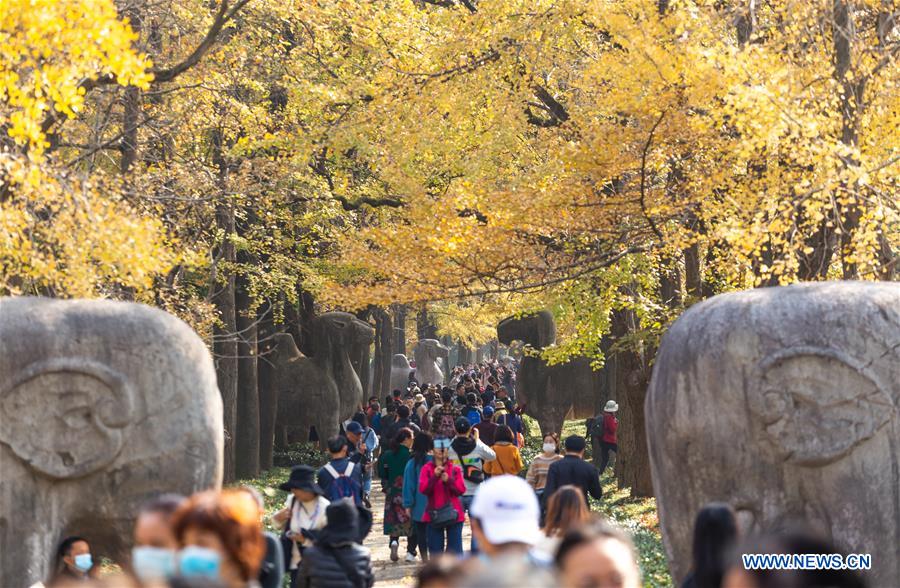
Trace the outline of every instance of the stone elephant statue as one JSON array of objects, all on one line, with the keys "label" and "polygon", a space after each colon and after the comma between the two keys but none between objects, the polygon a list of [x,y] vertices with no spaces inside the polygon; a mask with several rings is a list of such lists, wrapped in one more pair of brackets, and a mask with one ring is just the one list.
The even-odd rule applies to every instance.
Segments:
[{"label": "stone elephant statue", "polygon": [[900,285],[891,283],[830,282],[761,289],[720,295],[689,308],[664,335],[657,355],[645,408],[653,480],[663,537],[674,578],[679,582],[689,569],[692,526],[697,510],[710,501],[728,502],[736,509],[741,529],[750,534],[799,518],[833,539],[846,553],[871,553],[873,566],[866,576],[870,586],[895,586],[900,575],[897,547],[900,543],[900,412]]},{"label": "stone elephant statue", "polygon": [[449,367],[449,348],[443,345],[438,341],[434,339],[424,339],[418,341],[414,349],[414,355],[416,363],[416,378],[420,384],[431,383],[439,386],[444,383],[445,374],[442,370],[441,360],[443,360],[443,368]]},{"label": "stone elephant statue", "polygon": [[406,356],[402,354],[396,354],[392,356],[391,366],[390,385],[391,391],[398,389],[402,391],[406,390],[409,380],[410,374],[415,371]]},{"label": "stone elephant statue", "polygon": [[186,494],[220,486],[223,472],[223,411],[213,361],[203,341],[185,323],[165,312],[139,304],[96,300],[64,300],[25,298],[0,298],[0,504],[0,586],[27,586],[48,576],[57,543],[65,536],[76,534],[88,538],[95,554],[127,562],[135,517],[141,504],[162,492]]},{"label": "stone elephant statue", "polygon": [[275,336],[275,348],[272,355],[279,406],[276,424],[279,438],[294,441],[308,441],[311,427],[315,427],[320,442],[324,443],[328,437],[338,434],[341,422],[353,415],[364,402],[364,395],[359,377],[351,363],[351,353],[366,341],[374,341],[374,328],[348,313],[330,311],[312,320],[312,333],[316,346],[315,356],[311,358],[301,355],[290,333],[282,333]]},{"label": "stone elephant statue", "polygon": [[[526,355],[521,359],[517,375],[516,393],[518,402],[525,406],[525,413],[537,419],[543,434],[551,432],[561,432],[564,420],[574,418],[588,418],[599,413],[606,400],[606,391],[601,384],[600,372],[592,370],[589,359],[581,357],[574,358],[567,363],[550,366],[542,358]],[[497,328],[498,340],[506,346],[517,340],[536,350],[540,350],[556,342],[555,323],[552,314],[546,310],[521,317],[510,317],[500,322]]]}]

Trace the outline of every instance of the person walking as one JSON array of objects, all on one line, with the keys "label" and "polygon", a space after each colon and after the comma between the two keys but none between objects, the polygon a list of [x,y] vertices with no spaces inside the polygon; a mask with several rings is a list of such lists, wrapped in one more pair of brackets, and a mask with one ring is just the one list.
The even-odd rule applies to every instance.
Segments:
[{"label": "person walking", "polygon": [[348,458],[348,451],[349,441],[344,437],[339,435],[328,439],[326,446],[332,460],[318,471],[318,484],[330,502],[334,502],[343,498],[352,498],[357,505],[363,504],[363,485],[362,468]]},{"label": "person walking", "polygon": [[495,436],[495,442],[492,448],[496,456],[495,460],[484,463],[484,470],[487,475],[494,476],[508,474],[517,476],[522,469],[523,465],[519,451],[514,442],[513,432],[509,427],[504,425],[497,428]]},{"label": "person walking", "polygon": [[265,554],[265,542],[258,514],[259,508],[255,500],[246,492],[237,490],[216,491],[212,490],[192,495],[174,514],[172,524],[174,532],[181,548],[178,554],[178,575],[186,579],[201,580],[214,580],[224,588],[256,588],[260,567]]},{"label": "person walking", "polygon": [[455,434],[455,422],[459,418],[461,413],[459,408],[453,405],[453,392],[448,388],[444,388],[441,394],[441,403],[435,407],[431,417],[431,429],[435,439],[442,438],[452,438]]},{"label": "person walking", "polygon": [[589,495],[599,500],[602,494],[597,468],[583,459],[585,447],[585,439],[578,435],[571,435],[565,439],[564,444],[566,453],[564,458],[551,464],[548,470],[547,479],[542,499],[546,502],[559,487],[566,485],[574,485],[581,490],[587,503]]},{"label": "person walking", "polygon": [[600,443],[601,462],[599,468],[600,475],[603,474],[610,460],[609,452],[614,452],[617,458],[617,438],[618,420],[616,416],[618,409],[618,405],[614,400],[609,400],[604,407],[602,422],[602,431]]},{"label": "person walking", "polygon": [[375,582],[370,551],[361,544],[372,527],[371,512],[347,499],[343,499],[332,503],[327,507],[325,515],[328,522],[319,534],[314,546],[306,550],[297,574],[297,588],[371,588]]},{"label": "person walking", "polygon": [[405,427],[400,429],[391,443],[390,449],[384,452],[381,456],[378,463],[378,473],[381,480],[383,491],[386,495],[384,509],[384,534],[390,536],[390,555],[391,561],[398,562],[399,537],[407,537],[407,551],[406,562],[412,562],[416,561],[416,544],[412,520],[403,504],[403,481],[407,463],[411,457],[410,449],[413,443],[413,433],[411,429]]},{"label": "person walking", "polygon": [[281,534],[287,568],[291,578],[291,588],[297,588],[297,572],[304,550],[313,545],[316,532],[324,528],[327,521],[326,510],[330,503],[323,495],[323,490],[315,481],[315,469],[307,465],[300,465],[292,468],[289,479],[278,488],[289,493],[284,509],[273,515],[273,520],[279,527],[283,525]]},{"label": "person walking", "polygon": [[[451,460],[462,469],[465,488],[465,492],[461,499],[464,509],[468,512],[478,487],[484,480],[484,463],[496,460],[496,453],[489,447],[479,440],[477,430],[472,429],[468,420],[464,417],[459,417],[455,424],[456,435],[451,443],[449,455]],[[477,553],[477,542],[473,534],[471,545],[471,550]]]},{"label": "person walking", "polygon": [[478,431],[479,438],[486,446],[493,446],[496,440],[495,436],[498,425],[493,420],[494,408],[486,404],[483,409],[482,417],[482,421],[472,427]]},{"label": "person walking", "polygon": [[567,485],[559,488],[548,501],[546,517],[542,530],[544,538],[534,547],[552,558],[556,551],[562,537],[571,530],[590,521],[590,511],[580,490],[574,486]]},{"label": "person walking", "polygon": [[622,530],[602,520],[598,520],[588,525],[577,527],[564,535],[556,552],[555,559],[561,586],[573,587],[588,586],[616,586],[622,588],[639,588],[641,584],[641,576],[635,549],[631,540]]},{"label": "person walking", "polygon": [[692,564],[690,572],[681,584],[681,588],[721,588],[728,565],[728,557],[738,538],[738,529],[735,513],[732,507],[725,503],[709,503],[698,512],[694,525],[692,551]]},{"label": "person walking", "polygon": [[556,433],[551,433],[544,436],[542,448],[542,453],[535,457],[530,466],[526,475],[526,480],[533,488],[539,499],[542,497],[547,479],[547,475],[550,465],[563,458],[559,455],[558,436]]},{"label": "person walking", "polygon": [[403,505],[412,521],[416,543],[422,561],[428,561],[427,524],[424,519],[425,512],[427,507],[428,497],[419,490],[419,481],[424,465],[432,460],[430,453],[434,447],[433,437],[428,432],[423,432],[414,437],[411,454],[411,458],[406,465],[403,478]]},{"label": "person walking", "polygon": [[471,425],[476,425],[482,421],[482,410],[477,406],[478,396],[473,392],[466,393],[466,402],[462,416],[465,416],[469,420]]},{"label": "person walking", "polygon": [[378,438],[373,429],[368,426],[368,420],[364,412],[360,412],[355,415],[353,420],[346,427],[347,438],[350,443],[348,454],[349,459],[360,466],[363,478],[363,504],[371,510],[370,496],[375,460],[375,451],[379,445]]},{"label": "person walking", "polygon": [[422,468],[419,483],[419,491],[428,498],[423,520],[427,524],[428,550],[430,558],[442,554],[445,550],[459,556],[463,555],[462,540],[462,528],[466,517],[460,497],[465,493],[466,489],[461,468],[449,459],[450,439],[439,438],[434,441],[433,461],[426,463]]},{"label": "person walking", "polygon": [[491,478],[479,488],[470,511],[472,530],[484,555],[479,558],[490,566],[504,562],[517,561],[522,565],[538,570],[550,567],[550,558],[532,549],[542,538],[539,525],[540,508],[537,499],[526,482],[518,476],[502,475]]}]

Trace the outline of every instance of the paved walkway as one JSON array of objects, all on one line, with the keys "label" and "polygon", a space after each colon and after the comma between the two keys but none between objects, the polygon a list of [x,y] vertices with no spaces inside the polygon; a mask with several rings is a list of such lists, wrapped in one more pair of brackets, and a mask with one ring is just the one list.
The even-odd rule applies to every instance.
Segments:
[{"label": "paved walkway", "polygon": [[[384,502],[385,496],[380,490],[380,483],[375,479],[370,497],[374,520],[373,528],[364,545],[371,550],[373,566],[375,570],[377,588],[393,588],[415,586],[415,575],[422,560],[409,564],[404,561],[406,554],[406,538],[401,538],[399,552],[400,558],[399,562],[391,562],[390,557],[389,537],[383,534]],[[463,538],[463,545],[467,547],[470,541],[470,530],[468,522],[464,525]]]}]

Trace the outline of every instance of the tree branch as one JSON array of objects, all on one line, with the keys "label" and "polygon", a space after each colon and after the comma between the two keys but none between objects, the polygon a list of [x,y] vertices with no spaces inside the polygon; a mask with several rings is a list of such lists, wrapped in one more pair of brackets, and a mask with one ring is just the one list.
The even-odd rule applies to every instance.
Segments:
[{"label": "tree branch", "polygon": [[214,20],[202,42],[198,45],[190,55],[181,62],[173,66],[163,69],[155,68],[151,70],[154,76],[154,82],[168,82],[197,64],[215,43],[219,34],[224,27],[250,0],[238,0],[230,10],[228,0],[222,0]]},{"label": "tree branch", "polygon": [[662,240],[663,236],[661,232],[652,218],[648,213],[646,208],[645,201],[646,169],[646,161],[649,150],[651,146],[654,134],[656,130],[661,123],[667,111],[663,111],[651,129],[642,151],[640,177],[640,204],[642,212],[654,233]]}]

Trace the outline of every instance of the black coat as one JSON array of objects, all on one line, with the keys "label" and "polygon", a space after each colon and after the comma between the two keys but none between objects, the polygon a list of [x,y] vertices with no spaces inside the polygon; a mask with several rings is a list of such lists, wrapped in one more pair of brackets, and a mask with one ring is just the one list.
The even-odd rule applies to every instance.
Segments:
[{"label": "black coat", "polygon": [[410,428],[414,434],[418,434],[421,430],[419,426],[414,423],[409,419],[398,419],[387,428],[385,433],[382,438],[384,445],[390,445],[390,444],[402,428]]},{"label": "black coat", "polygon": [[560,487],[566,485],[573,485],[581,489],[587,502],[589,495],[599,500],[602,494],[598,469],[591,464],[576,456],[567,455],[563,458],[551,464],[548,471],[547,480],[543,495],[544,502]]},{"label": "black coat", "polygon": [[375,581],[369,550],[358,544],[354,543],[335,547],[317,545],[306,549],[297,572],[297,586],[303,588],[371,588]]}]

